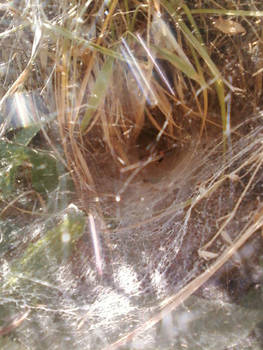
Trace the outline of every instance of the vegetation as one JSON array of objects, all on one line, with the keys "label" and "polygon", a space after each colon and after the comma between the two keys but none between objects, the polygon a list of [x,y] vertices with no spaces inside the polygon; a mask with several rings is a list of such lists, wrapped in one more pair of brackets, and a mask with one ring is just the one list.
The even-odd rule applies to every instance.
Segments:
[{"label": "vegetation", "polygon": [[263,6],[260,1],[222,0],[171,0],[31,1],[0,2],[1,73],[0,104],[0,254],[1,277],[0,302],[0,349],[67,349],[116,349],[122,347],[133,349],[260,349],[262,345],[262,246],[262,151]]}]

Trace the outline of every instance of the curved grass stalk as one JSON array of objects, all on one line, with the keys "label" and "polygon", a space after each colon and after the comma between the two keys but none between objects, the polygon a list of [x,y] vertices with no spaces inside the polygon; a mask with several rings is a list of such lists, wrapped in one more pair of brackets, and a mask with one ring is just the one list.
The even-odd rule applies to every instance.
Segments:
[{"label": "curved grass stalk", "polygon": [[189,11],[193,14],[211,14],[229,16],[233,16],[252,17],[263,17],[263,11],[253,11],[239,10],[219,9],[192,9]]}]

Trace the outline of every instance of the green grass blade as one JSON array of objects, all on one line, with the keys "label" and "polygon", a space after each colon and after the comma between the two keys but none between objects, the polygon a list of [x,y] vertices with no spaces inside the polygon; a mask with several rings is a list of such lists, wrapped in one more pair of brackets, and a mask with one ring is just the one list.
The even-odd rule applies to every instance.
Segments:
[{"label": "green grass blade", "polygon": [[102,46],[97,44],[90,41],[88,41],[78,36],[74,33],[69,30],[68,30],[57,25],[52,25],[48,23],[44,23],[43,26],[44,24],[45,29],[49,32],[50,36],[54,38],[54,41],[57,41],[59,35],[65,38],[70,40],[78,45],[83,45],[84,48],[88,48],[92,50],[96,50],[96,51],[113,58],[115,58],[123,61],[125,59],[119,53],[115,51]]},{"label": "green grass blade", "polygon": [[184,73],[187,77],[198,82],[200,82],[199,76],[192,65],[190,65],[180,57],[172,53],[168,50],[157,46],[153,46],[162,58],[167,60],[168,61],[178,69]]},{"label": "green grass blade", "polygon": [[192,33],[185,23],[182,17],[175,12],[173,7],[170,2],[166,1],[167,0],[162,0],[162,3],[172,17],[175,18],[178,25],[185,37],[188,42],[198,53],[202,58],[208,67],[213,77],[216,81],[216,88],[219,102],[221,111],[221,115],[223,130],[223,134],[225,134],[226,120],[226,116],[225,95],[224,90],[223,79],[217,67],[212,60],[209,55],[206,49],[202,44]]},{"label": "green grass blade", "polygon": [[189,11],[193,14],[213,14],[223,16],[221,15],[229,16],[233,16],[252,17],[263,17],[263,11],[253,11],[239,10],[219,9],[192,9]]},{"label": "green grass blade", "polygon": [[84,132],[88,126],[92,117],[102,102],[107,92],[110,83],[113,70],[113,61],[114,61],[111,57],[107,57],[105,62],[100,72],[99,73],[93,89],[87,103],[87,108],[85,114],[81,123],[81,131]]}]

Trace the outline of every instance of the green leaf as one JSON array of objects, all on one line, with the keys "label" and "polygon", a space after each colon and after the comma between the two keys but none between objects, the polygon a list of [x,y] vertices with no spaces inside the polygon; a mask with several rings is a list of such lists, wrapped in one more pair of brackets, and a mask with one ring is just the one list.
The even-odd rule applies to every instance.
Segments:
[{"label": "green leaf", "polygon": [[[38,240],[29,244],[20,258],[19,258],[13,263],[12,270],[12,276],[20,272],[27,276],[32,275],[32,277],[40,276],[42,278],[48,268],[52,269],[55,268],[72,254],[76,241],[83,235],[85,226],[85,218],[83,212],[76,210],[68,210],[68,212],[63,216],[62,221],[51,229],[46,231]],[[15,282],[16,278],[17,277],[13,276],[10,281],[11,284]]]},{"label": "green leaf", "polygon": [[16,184],[16,176],[21,167],[27,170],[31,175],[33,189],[41,193],[46,193],[55,189],[58,184],[58,176],[57,161],[49,152],[37,151],[27,147],[15,144],[10,142],[0,141],[0,186],[2,194],[5,197],[11,194],[15,190]]},{"label": "green leaf", "polygon": [[40,130],[41,128],[41,124],[37,124],[26,127],[25,127],[21,130],[17,132],[13,140],[13,142],[21,145],[27,146],[37,134]]},{"label": "green leaf", "polygon": [[58,183],[58,179],[57,160],[48,154],[35,153],[31,153],[29,157],[29,161],[31,162],[32,166],[32,187],[37,191],[41,193],[45,193],[53,190],[57,187]]}]

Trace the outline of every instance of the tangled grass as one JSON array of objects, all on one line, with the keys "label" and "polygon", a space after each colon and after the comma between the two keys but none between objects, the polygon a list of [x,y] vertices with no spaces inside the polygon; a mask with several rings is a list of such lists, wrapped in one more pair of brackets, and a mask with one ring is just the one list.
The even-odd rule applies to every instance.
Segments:
[{"label": "tangled grass", "polygon": [[[45,1],[32,0],[0,3],[1,20],[0,160],[1,270],[2,275],[1,304],[3,317],[0,331],[2,348],[41,348],[39,338],[45,346],[56,348],[115,349],[126,344],[133,349],[208,348],[212,342],[219,349],[244,349],[248,346],[261,347],[262,340],[256,333],[262,320],[259,313],[247,313],[249,325],[236,315],[251,309],[242,300],[250,293],[261,290],[262,274],[262,239],[260,231],[262,226],[262,76],[263,69],[262,32],[263,9],[260,1],[195,1],[179,0]],[[232,338],[219,327],[217,336],[208,334],[205,327],[197,332],[195,326],[200,320],[196,314],[213,314],[215,299],[220,299],[223,321],[230,307],[238,322],[230,321]],[[181,305],[186,305],[191,317],[186,319]],[[164,330],[158,331],[158,324],[164,324]],[[240,338],[240,328],[245,336]]]}]

